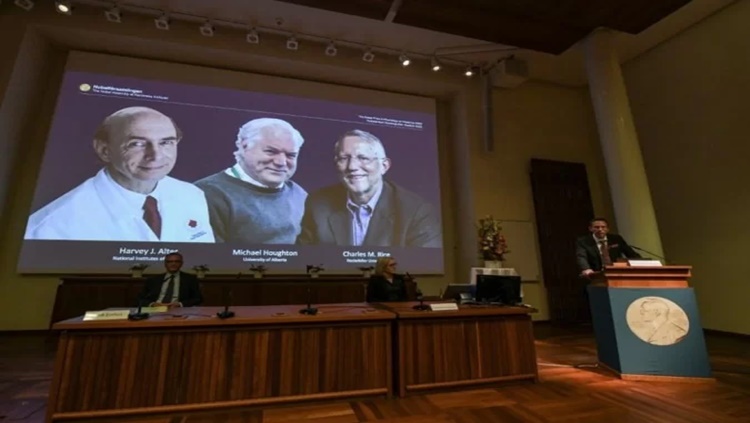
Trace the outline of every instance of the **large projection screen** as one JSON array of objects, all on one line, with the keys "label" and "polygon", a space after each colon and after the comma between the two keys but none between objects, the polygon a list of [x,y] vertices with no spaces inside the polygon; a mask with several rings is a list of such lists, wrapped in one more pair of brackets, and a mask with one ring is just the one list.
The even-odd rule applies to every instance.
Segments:
[{"label": "large projection screen", "polygon": [[397,256],[400,269],[419,274],[443,274],[443,245],[435,99],[328,84],[154,61],[72,51],[68,59],[37,180],[18,265],[20,273],[88,273],[121,272],[138,263],[154,266],[169,252],[180,251],[189,263],[208,265],[213,273],[236,273],[261,264],[274,273],[304,273],[308,264],[324,266],[326,273],[354,273],[384,256]]}]

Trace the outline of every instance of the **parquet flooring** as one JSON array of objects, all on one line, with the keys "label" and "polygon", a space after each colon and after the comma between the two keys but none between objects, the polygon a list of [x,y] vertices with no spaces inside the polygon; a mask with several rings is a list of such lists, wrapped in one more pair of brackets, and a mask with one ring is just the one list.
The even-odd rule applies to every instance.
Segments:
[{"label": "parquet flooring", "polygon": [[[595,361],[595,346],[593,336],[588,328],[555,328],[545,323],[535,327],[540,379],[538,384],[524,384],[428,394],[399,399],[374,398],[258,409],[248,409],[98,420],[86,422],[159,423],[356,423],[362,422],[393,423],[589,422],[595,423],[646,422],[750,422],[750,338],[707,334],[707,343],[716,382],[702,384],[621,381],[600,368],[573,367]],[[55,350],[55,339],[45,335],[11,334],[0,334],[0,423],[43,422]]]}]

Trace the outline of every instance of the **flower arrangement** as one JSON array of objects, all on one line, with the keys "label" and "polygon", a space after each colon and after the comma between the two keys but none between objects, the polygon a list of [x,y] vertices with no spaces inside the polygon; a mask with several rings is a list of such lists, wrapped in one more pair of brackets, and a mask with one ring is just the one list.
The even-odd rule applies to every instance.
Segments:
[{"label": "flower arrangement", "polygon": [[307,273],[312,274],[316,274],[324,270],[324,268],[322,264],[318,266],[312,265],[307,265]]},{"label": "flower arrangement", "polygon": [[249,268],[249,270],[255,273],[257,273],[264,274],[267,269],[266,267],[261,264],[262,265],[254,265]]},{"label": "flower arrangement", "polygon": [[138,263],[132,265],[129,269],[131,273],[131,276],[135,278],[139,278],[143,276],[143,271],[150,266],[148,264]]},{"label": "flower arrangement", "polygon": [[206,272],[210,271],[210,268],[205,264],[200,264],[202,265],[197,265],[193,267],[193,270],[197,272]]},{"label": "flower arrangement", "polygon": [[501,233],[501,221],[490,215],[488,215],[479,220],[478,228],[479,248],[479,252],[481,259],[489,261],[504,261],[504,255],[510,252],[505,238]]}]

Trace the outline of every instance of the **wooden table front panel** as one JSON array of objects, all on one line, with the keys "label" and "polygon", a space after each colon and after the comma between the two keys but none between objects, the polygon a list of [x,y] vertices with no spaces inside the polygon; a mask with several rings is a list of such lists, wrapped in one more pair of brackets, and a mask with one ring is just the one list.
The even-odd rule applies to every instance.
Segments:
[{"label": "wooden table front panel", "polygon": [[178,409],[185,405],[235,402],[239,405],[259,404],[289,400],[389,393],[391,333],[390,320],[347,324],[310,325],[291,327],[252,328],[241,326],[229,328],[152,330],[103,332],[87,331],[66,333],[62,335],[58,360],[60,364],[55,380],[60,386],[51,402],[53,418],[112,414],[105,411],[117,410],[115,414],[155,411],[160,408]]},{"label": "wooden table front panel", "polygon": [[457,315],[438,319],[398,320],[399,353],[398,374],[400,396],[412,391],[522,379],[536,380],[537,376],[536,356],[530,316],[520,315],[462,317]]}]

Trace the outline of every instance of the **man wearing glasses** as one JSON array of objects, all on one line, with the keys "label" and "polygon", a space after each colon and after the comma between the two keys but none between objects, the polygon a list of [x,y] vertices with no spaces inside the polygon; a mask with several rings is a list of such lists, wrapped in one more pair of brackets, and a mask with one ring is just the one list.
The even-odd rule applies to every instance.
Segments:
[{"label": "man wearing glasses", "polygon": [[361,130],[352,130],[342,135],[336,143],[334,161],[342,183],[324,188],[308,197],[302,222],[302,230],[296,242],[303,244],[332,244],[346,246],[442,247],[441,225],[433,206],[417,195],[383,178],[391,166],[391,161],[386,155],[382,142],[371,133]]},{"label": "man wearing glasses", "polygon": [[138,296],[139,306],[147,306],[187,307],[199,305],[203,300],[198,279],[194,275],[180,271],[183,264],[183,258],[181,254],[176,251],[167,255],[164,260],[166,272],[149,278],[145,282],[143,289]]}]

